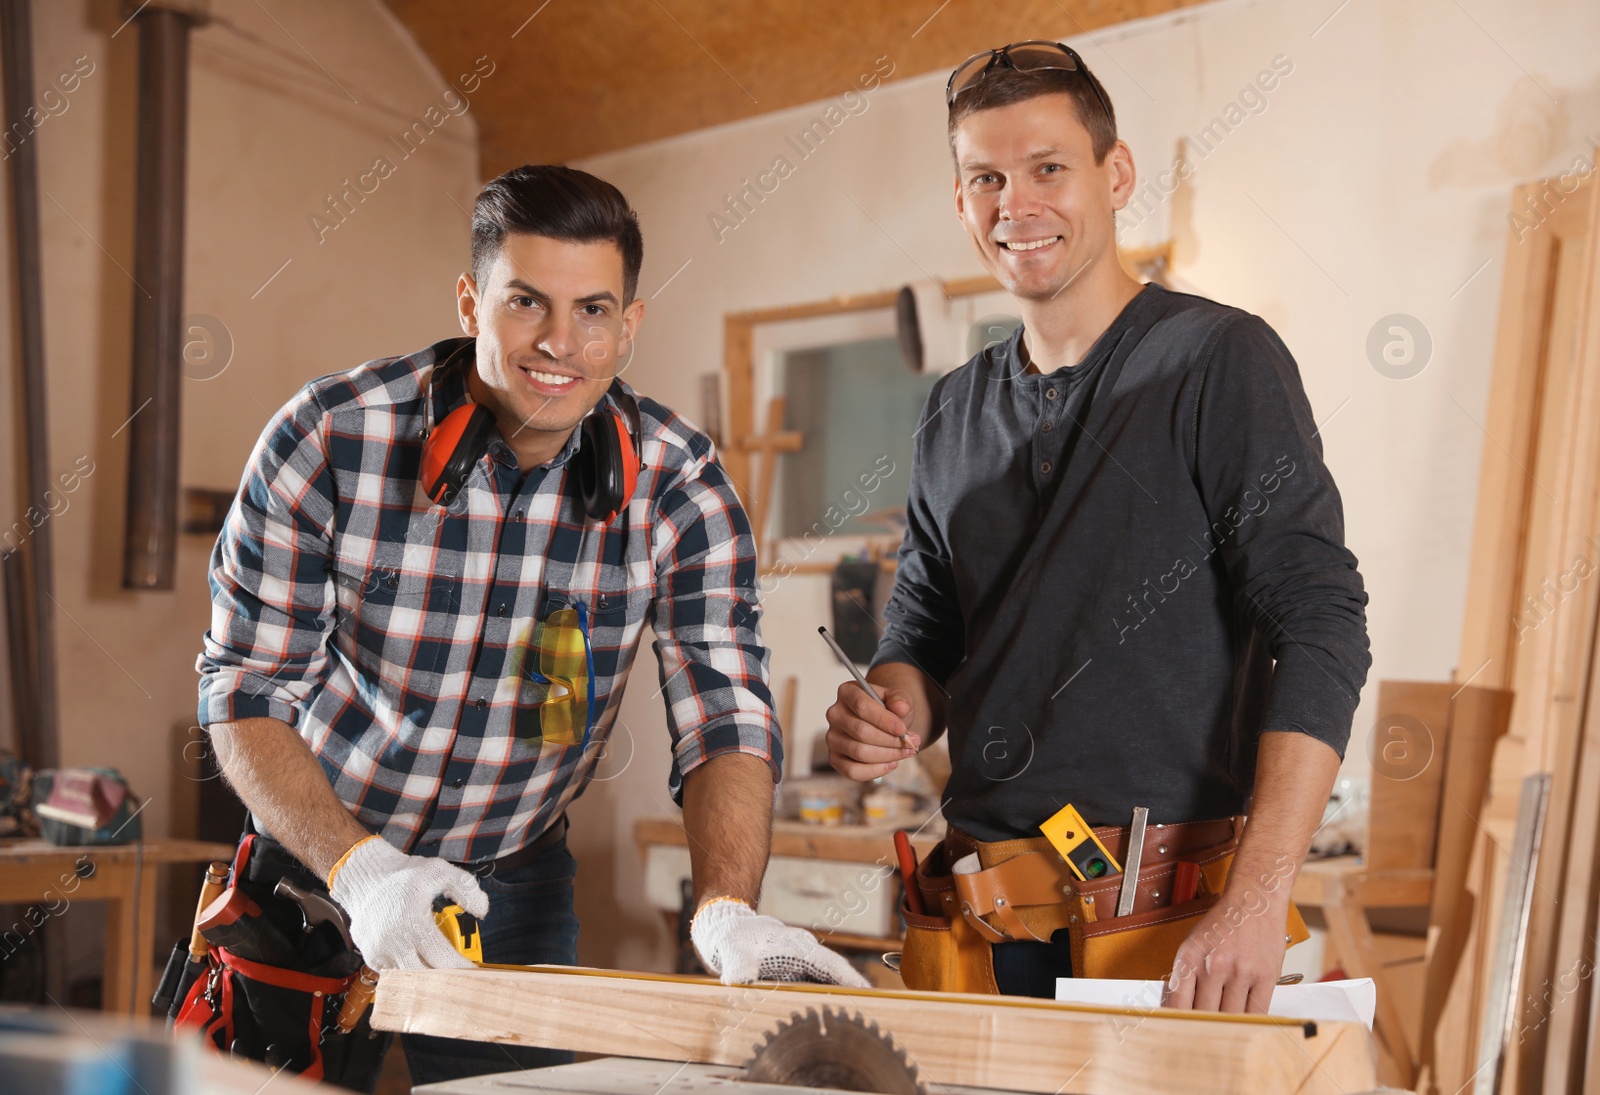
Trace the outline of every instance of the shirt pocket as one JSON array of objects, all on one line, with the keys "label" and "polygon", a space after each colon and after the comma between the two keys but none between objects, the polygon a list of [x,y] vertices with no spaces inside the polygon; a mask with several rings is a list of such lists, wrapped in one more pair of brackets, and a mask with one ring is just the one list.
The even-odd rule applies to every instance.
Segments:
[{"label": "shirt pocket", "polygon": [[596,592],[587,599],[591,623],[591,642],[599,691],[597,695],[598,710],[603,712],[608,704],[614,680],[624,665],[624,660],[632,656],[647,619],[654,594],[653,582],[619,583],[613,587]]},{"label": "shirt pocket", "polygon": [[379,563],[363,571],[336,568],[337,606],[336,641],[347,659],[376,679],[398,688],[412,672],[443,672],[455,613],[451,611],[461,592],[453,576],[409,571],[399,565]]}]

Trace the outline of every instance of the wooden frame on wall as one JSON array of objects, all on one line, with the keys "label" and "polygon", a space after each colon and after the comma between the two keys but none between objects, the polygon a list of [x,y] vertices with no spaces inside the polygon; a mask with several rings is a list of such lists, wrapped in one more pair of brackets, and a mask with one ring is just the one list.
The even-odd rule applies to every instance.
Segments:
[{"label": "wooden frame on wall", "polygon": [[[750,481],[749,452],[741,442],[756,431],[754,342],[756,329],[759,325],[802,319],[894,308],[898,289],[854,295],[844,295],[824,300],[727,314],[724,321],[724,372],[727,400],[727,427],[721,461],[748,506],[747,485]],[[998,282],[987,275],[941,282],[947,295],[952,298],[1002,290]]]},{"label": "wooden frame on wall", "polygon": [[[750,508],[752,487],[750,451],[745,442],[756,433],[759,416],[755,401],[755,328],[764,324],[894,308],[898,289],[861,294],[843,295],[823,300],[730,313],[724,318],[724,375],[727,405],[721,461],[746,506]],[[1136,278],[1162,277],[1171,265],[1173,244],[1169,241],[1155,247],[1118,251],[1123,269]],[[940,281],[946,295],[953,298],[1003,291],[1000,282],[988,275]],[[758,544],[765,542],[761,529],[757,531]]]}]

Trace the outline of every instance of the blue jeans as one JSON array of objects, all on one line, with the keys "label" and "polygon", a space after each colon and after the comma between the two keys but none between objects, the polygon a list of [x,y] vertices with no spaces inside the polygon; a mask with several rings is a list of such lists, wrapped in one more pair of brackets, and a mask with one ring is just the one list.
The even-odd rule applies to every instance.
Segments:
[{"label": "blue jeans", "polygon": [[995,977],[1000,994],[1055,999],[1056,978],[1072,976],[1070,942],[1067,929],[1063,928],[1053,934],[1049,942],[1015,941],[996,943],[992,951]]},{"label": "blue jeans", "polygon": [[[577,865],[563,838],[526,865],[478,879],[490,900],[488,915],[479,923],[485,963],[576,965],[579,924],[574,909],[574,879]],[[497,1072],[513,1071],[571,1063],[574,1055],[567,1051],[405,1033],[401,1039],[414,1086]]]}]

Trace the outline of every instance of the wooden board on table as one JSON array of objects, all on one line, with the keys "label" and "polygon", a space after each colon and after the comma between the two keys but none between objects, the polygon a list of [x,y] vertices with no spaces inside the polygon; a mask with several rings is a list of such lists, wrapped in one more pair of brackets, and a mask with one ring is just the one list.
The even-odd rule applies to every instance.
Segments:
[{"label": "wooden board on table", "polygon": [[[886,866],[896,864],[893,841],[894,825],[849,825],[827,826],[780,819],[773,824],[771,854]],[[634,837],[640,851],[650,844],[674,844],[687,846],[688,839],[680,821],[672,816],[642,817],[635,822]],[[943,829],[932,832],[933,826],[927,826],[911,839],[919,857],[925,857],[944,837]]]},{"label": "wooden board on table", "polygon": [[373,1028],[615,1055],[742,1065],[769,1031],[798,1011],[832,1008],[859,1014],[891,1034],[917,1066],[925,1081],[1037,1092],[1136,1095],[1182,1091],[1189,1095],[1364,1093],[1377,1087],[1372,1037],[1360,1024],[1298,1021],[1160,1010],[1099,1009],[1024,998],[843,989],[832,986],[767,984],[728,986],[705,979],[543,967],[493,967],[474,970],[389,970],[380,977],[372,1018]]},{"label": "wooden board on table", "polygon": [[1379,683],[1377,720],[1374,727],[1369,830],[1365,855],[1369,870],[1433,868],[1452,692],[1458,687],[1450,682],[1383,681]]}]

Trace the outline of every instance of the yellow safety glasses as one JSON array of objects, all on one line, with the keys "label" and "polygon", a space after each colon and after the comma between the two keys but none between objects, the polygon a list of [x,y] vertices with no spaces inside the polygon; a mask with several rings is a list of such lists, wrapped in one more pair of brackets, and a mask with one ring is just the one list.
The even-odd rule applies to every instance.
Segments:
[{"label": "yellow safety glasses", "polygon": [[595,720],[592,682],[594,671],[586,607],[581,603],[556,609],[543,620],[534,624],[526,642],[515,645],[509,666],[510,672],[518,678],[519,702],[516,717],[516,735],[521,738],[538,739],[560,746],[586,745]]}]

